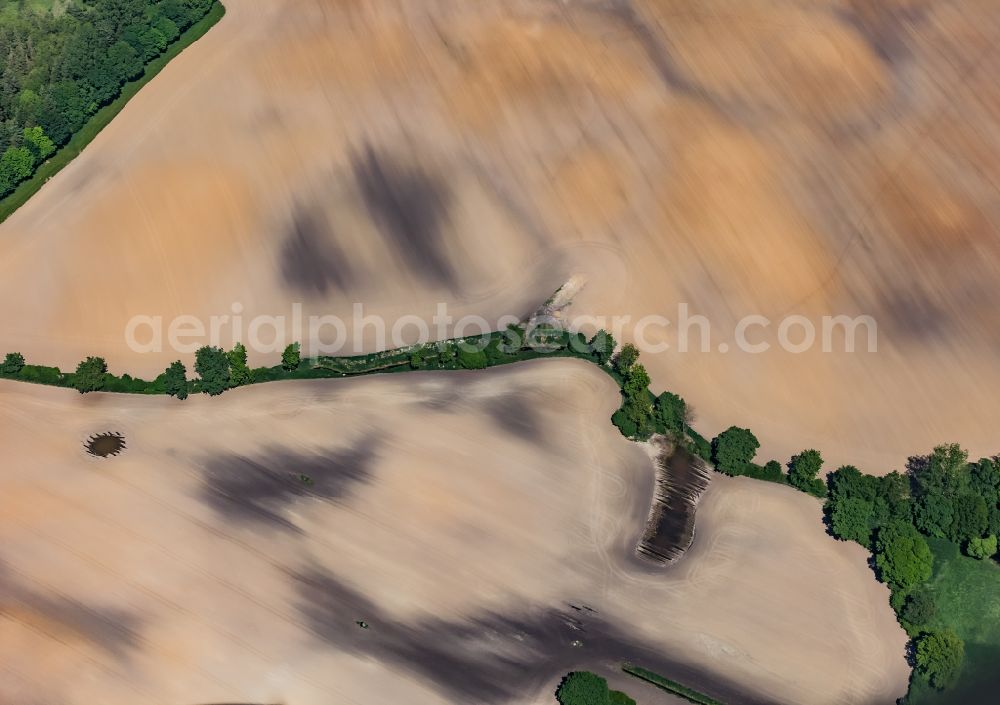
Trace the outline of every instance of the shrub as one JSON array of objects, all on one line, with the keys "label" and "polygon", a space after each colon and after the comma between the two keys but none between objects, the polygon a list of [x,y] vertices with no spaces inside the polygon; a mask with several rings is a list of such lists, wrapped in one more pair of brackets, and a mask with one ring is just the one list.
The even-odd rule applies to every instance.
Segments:
[{"label": "shrub", "polygon": [[996,554],[998,549],[998,543],[997,536],[990,535],[984,538],[974,537],[969,540],[966,547],[966,551],[968,555],[979,560],[984,560],[990,558]]},{"label": "shrub", "polygon": [[754,463],[748,463],[745,467],[743,475],[765,481],[780,483],[784,484],[786,480],[781,464],[774,460],[770,460],[763,467]]},{"label": "shrub", "polygon": [[500,337],[495,337],[490,340],[484,351],[489,366],[502,364],[510,359],[510,355],[505,348],[503,341]]},{"label": "shrub", "polygon": [[687,432],[690,442],[691,451],[706,462],[712,462],[712,446],[710,442],[700,434],[692,428],[688,427]]},{"label": "shrub", "polygon": [[487,367],[488,362],[486,353],[482,350],[468,349],[464,346],[458,346],[458,362],[461,367],[465,369],[482,369]]},{"label": "shrub", "polygon": [[47,366],[31,365],[25,365],[18,375],[19,379],[29,382],[58,386],[65,386],[64,377],[59,368]]},{"label": "shrub", "polygon": [[426,367],[428,358],[427,351],[422,348],[417,348],[410,353],[409,364],[412,369],[417,370]]}]

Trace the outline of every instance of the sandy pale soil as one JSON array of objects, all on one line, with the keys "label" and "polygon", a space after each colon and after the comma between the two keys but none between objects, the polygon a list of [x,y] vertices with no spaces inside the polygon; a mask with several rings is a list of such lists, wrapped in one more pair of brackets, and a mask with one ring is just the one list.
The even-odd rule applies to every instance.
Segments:
[{"label": "sandy pale soil", "polygon": [[[696,404],[704,433],[711,435],[733,422],[752,426],[764,440],[764,453],[783,459],[805,446],[819,447],[832,462],[854,461],[873,473],[897,468],[908,455],[946,440],[962,441],[976,454],[996,451],[993,421],[1000,413],[995,360],[1000,262],[997,123],[1000,7],[990,0],[818,0],[715,0],[433,1],[227,0],[228,15],[208,36],[172,63],[81,156],[0,229],[0,349],[19,349],[38,362],[71,366],[87,354],[103,354],[117,370],[155,375],[177,354],[135,356],[122,343],[131,316],[226,315],[237,302],[246,316],[287,313],[295,301],[308,313],[350,315],[352,301],[393,320],[407,313],[429,318],[437,301],[449,302],[454,314],[525,314],[575,271],[590,277],[575,313],[668,316],[675,324],[646,331],[649,340],[673,343],[671,351],[646,357],[656,386],[678,390]],[[776,349],[776,322],[788,312],[808,316],[871,314],[879,324],[878,353],[794,354]],[[710,353],[677,353],[678,302],[713,321]],[[748,313],[772,317],[771,333],[754,329],[749,338],[770,341],[775,349],[760,355],[716,352],[719,343],[733,344],[734,323]],[[371,329],[355,337],[370,347],[377,342]]]},{"label": "sandy pale soil", "polygon": [[[649,703],[668,702],[654,691],[614,675],[615,664],[628,658],[712,690],[732,703],[888,704],[906,690],[905,636],[895,623],[884,588],[872,580],[863,549],[822,535],[818,502],[785,488],[721,478],[704,497],[695,547],[674,568],[651,570],[631,558],[652,491],[652,467],[643,449],[622,439],[606,421],[615,403],[614,383],[584,363],[547,361],[475,374],[418,374],[321,383],[276,383],[188,401],[92,394],[0,383],[0,497],[0,703],[125,705],[242,702],[299,705],[409,703],[548,703],[560,675],[577,666],[599,669]],[[94,459],[82,449],[88,435],[109,431],[124,433],[128,449],[115,458]]]}]

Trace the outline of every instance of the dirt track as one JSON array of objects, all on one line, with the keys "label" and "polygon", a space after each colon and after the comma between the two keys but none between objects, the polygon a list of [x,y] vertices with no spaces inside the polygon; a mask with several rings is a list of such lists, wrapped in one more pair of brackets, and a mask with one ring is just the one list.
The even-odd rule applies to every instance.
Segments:
[{"label": "dirt track", "polygon": [[[0,443],[7,461],[1,477],[0,700],[6,703],[107,703],[285,702],[289,705],[546,701],[560,674],[576,667],[612,668],[620,659],[638,660],[739,703],[887,704],[906,690],[905,636],[895,623],[884,588],[873,582],[862,550],[823,535],[816,501],[770,484],[717,479],[701,504],[696,544],[680,563],[667,571],[638,567],[630,556],[643,527],[652,486],[652,467],[642,449],[623,440],[605,420],[614,406],[614,384],[584,363],[548,360],[479,374],[423,374],[314,383],[278,383],[189,401],[76,393],[0,383]],[[85,453],[82,440],[109,429],[125,433],[128,449],[118,457],[100,460]]]}]

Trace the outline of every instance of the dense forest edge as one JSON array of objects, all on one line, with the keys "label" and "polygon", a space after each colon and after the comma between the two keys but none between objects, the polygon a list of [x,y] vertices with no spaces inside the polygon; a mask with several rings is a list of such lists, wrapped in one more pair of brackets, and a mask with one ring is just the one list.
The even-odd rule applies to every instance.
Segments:
[{"label": "dense forest edge", "polygon": [[134,96],[174,58],[209,31],[226,13],[219,0],[46,0],[40,3],[0,3],[0,223],[28,201],[51,177],[71,162],[103,130]]},{"label": "dense forest edge", "polygon": [[238,342],[231,351],[205,345],[196,352],[193,379],[181,361],[172,362],[154,381],[110,373],[102,357],[87,357],[73,372],[27,363],[20,353],[8,353],[0,365],[0,378],[75,389],[82,393],[99,392],[169,395],[181,400],[196,392],[215,396],[237,387],[282,380],[325,379],[414,371],[476,370],[535,359],[573,358],[591,362],[617,382],[622,404],[610,420],[629,440],[644,441],[659,433],[713,465],[717,472],[784,484],[825,501],[824,514],[828,532],[838,540],[855,541],[872,553],[872,570],[891,590],[890,604],[910,638],[909,659],[913,667],[908,695],[901,701],[909,705],[939,704],[972,700],[996,686],[992,665],[1000,651],[1000,605],[995,605],[995,589],[1000,579],[997,538],[1000,533],[1000,456],[972,462],[957,444],[938,445],[929,455],[911,456],[904,471],[878,476],[864,474],[854,466],[841,466],[820,480],[823,458],[816,449],[805,449],[783,465],[774,459],[762,465],[755,463],[759,442],[751,430],[732,426],[709,441],[692,428],[692,412],[683,398],[670,392],[652,394],[649,377],[633,344],[617,345],[612,335],[602,330],[589,338],[548,323],[532,327],[513,325],[502,331],[349,357],[302,357],[300,343],[287,345],[277,366],[249,368],[246,348]]}]

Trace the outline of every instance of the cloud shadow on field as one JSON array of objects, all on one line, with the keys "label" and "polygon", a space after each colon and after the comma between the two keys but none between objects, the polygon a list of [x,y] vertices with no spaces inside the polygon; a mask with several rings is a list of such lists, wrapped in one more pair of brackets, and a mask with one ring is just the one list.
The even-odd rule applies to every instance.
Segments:
[{"label": "cloud shadow on field", "polygon": [[60,639],[64,635],[87,641],[118,659],[125,659],[131,651],[139,647],[142,619],[136,614],[117,608],[91,605],[76,599],[27,585],[12,576],[0,560],[0,612],[31,626],[37,624],[42,625],[51,638]]},{"label": "cloud shadow on field", "polygon": [[353,158],[353,171],[363,199],[370,216],[390,243],[394,251],[417,275],[430,284],[455,290],[458,282],[441,237],[447,215],[449,196],[446,186],[437,179],[420,170],[397,163],[379,154],[369,144],[364,153]]},{"label": "cloud shadow on field", "polygon": [[[602,668],[629,660],[690,685],[707,691],[731,705],[770,705],[771,701],[751,694],[709,672],[669,659],[651,645],[635,639],[596,612],[569,607],[565,610],[529,606],[515,614],[485,612],[460,622],[431,618],[411,623],[399,623],[362,594],[326,571],[313,570],[291,576],[299,599],[298,608],[316,637],[330,646],[352,654],[371,657],[391,667],[415,673],[452,700],[497,705],[525,698],[572,669]],[[368,630],[357,626],[359,619],[368,623]]]},{"label": "cloud shadow on field", "polygon": [[376,452],[374,439],[364,438],[350,447],[313,453],[303,453],[280,448],[271,448],[256,456],[229,454],[213,456],[203,462],[202,481],[202,497],[211,508],[227,518],[249,523],[260,522],[295,531],[300,530],[284,511],[299,498],[316,498],[328,501],[343,500],[357,483],[370,481]]},{"label": "cloud shadow on field", "polygon": [[303,293],[326,294],[333,288],[344,291],[356,283],[356,277],[349,259],[337,243],[326,216],[317,209],[296,205],[281,252],[281,274],[287,286]]},{"label": "cloud shadow on field", "polygon": [[521,440],[539,444],[546,438],[543,417],[524,396],[529,392],[525,390],[511,393],[491,399],[485,403],[484,411],[502,430]]},{"label": "cloud shadow on field", "polygon": [[925,342],[945,340],[951,326],[950,318],[934,299],[914,285],[908,288],[895,287],[882,297],[882,317],[879,321],[886,320],[886,328],[895,335]]}]

